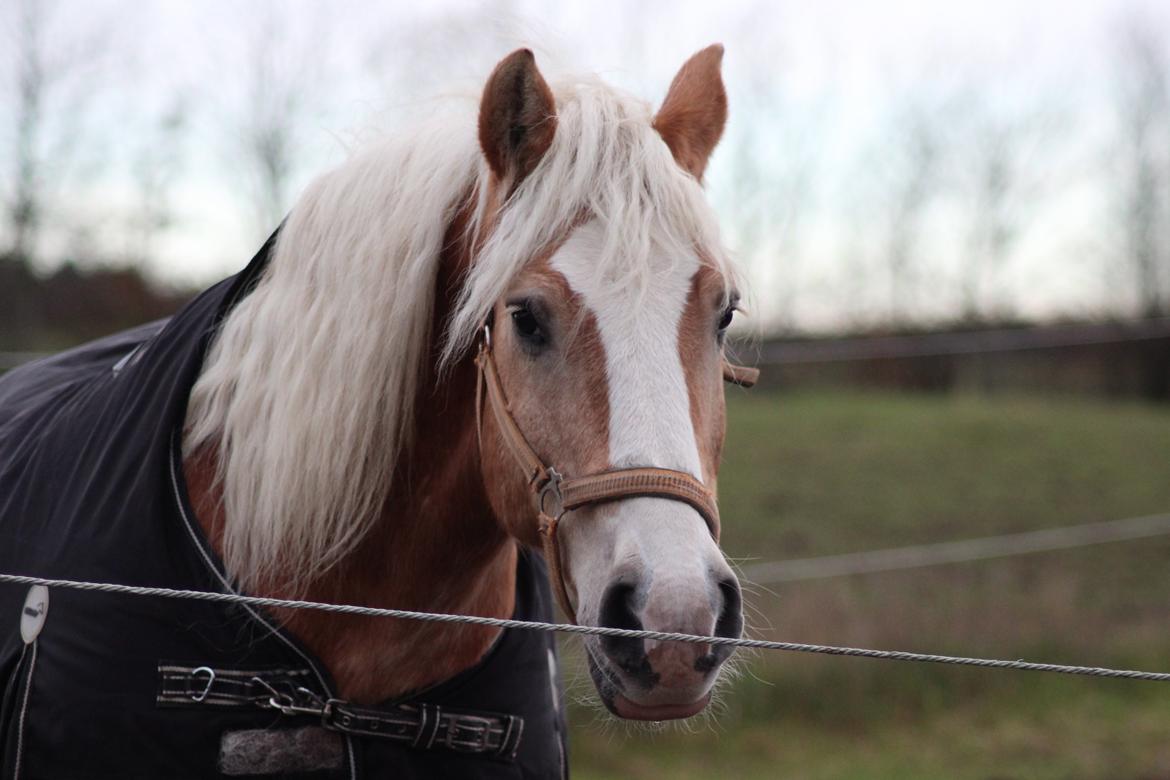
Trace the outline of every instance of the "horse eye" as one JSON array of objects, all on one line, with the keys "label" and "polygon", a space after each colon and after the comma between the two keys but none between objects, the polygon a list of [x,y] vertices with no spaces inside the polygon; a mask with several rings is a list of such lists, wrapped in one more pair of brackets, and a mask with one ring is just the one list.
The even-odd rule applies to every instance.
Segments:
[{"label": "horse eye", "polygon": [[732,322],[736,310],[734,306],[729,306],[723,313],[718,325],[718,330],[720,334],[726,331]]},{"label": "horse eye", "polygon": [[534,342],[543,340],[542,336],[542,332],[538,321],[531,311],[524,307],[518,307],[511,312],[511,317],[517,332],[521,337],[529,341]]}]

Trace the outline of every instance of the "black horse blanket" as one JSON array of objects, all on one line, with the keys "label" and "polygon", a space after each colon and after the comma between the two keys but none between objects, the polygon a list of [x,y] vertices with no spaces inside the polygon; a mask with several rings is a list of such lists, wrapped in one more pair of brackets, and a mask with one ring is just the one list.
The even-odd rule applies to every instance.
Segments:
[{"label": "black horse blanket", "polygon": [[[263,612],[249,606],[54,589],[47,600],[24,586],[0,584],[0,776],[6,778],[201,778],[221,776],[330,778],[423,777],[546,778],[565,774],[565,732],[552,635],[507,630],[478,666],[409,700],[364,709],[334,700],[329,674],[310,653]],[[179,437],[189,394],[215,328],[236,301],[249,292],[267,260],[271,239],[243,272],[205,291],[173,318],[95,342],[0,377],[0,572],[198,590],[230,590],[223,568],[195,522],[182,477]],[[543,562],[537,554],[520,555],[515,618],[551,620],[551,602]]]}]

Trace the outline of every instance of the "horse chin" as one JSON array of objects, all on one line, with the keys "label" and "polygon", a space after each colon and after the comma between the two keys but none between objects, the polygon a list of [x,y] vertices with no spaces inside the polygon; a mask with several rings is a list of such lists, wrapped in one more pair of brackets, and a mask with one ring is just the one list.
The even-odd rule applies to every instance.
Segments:
[{"label": "horse chin", "polygon": [[688,718],[698,714],[705,709],[710,699],[710,693],[706,694],[696,701],[691,703],[678,705],[673,704],[649,706],[638,705],[619,693],[610,700],[603,700],[610,711],[619,717],[630,720],[653,721],[662,721]]},{"label": "horse chin", "polygon": [[588,667],[601,701],[609,712],[622,719],[657,722],[689,718],[702,712],[709,703],[711,696],[710,691],[693,702],[678,704],[674,703],[653,705],[645,705],[634,702],[622,692],[620,683],[612,672],[595,659],[592,652],[586,652]]}]

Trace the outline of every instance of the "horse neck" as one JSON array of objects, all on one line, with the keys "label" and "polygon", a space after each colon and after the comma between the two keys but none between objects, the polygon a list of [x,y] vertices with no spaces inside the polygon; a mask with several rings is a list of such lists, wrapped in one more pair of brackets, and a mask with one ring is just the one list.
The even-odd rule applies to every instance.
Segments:
[{"label": "horse neck", "polygon": [[[432,359],[421,381],[411,446],[396,465],[394,485],[372,530],[350,555],[297,596],[315,600],[424,611],[511,617],[514,598],[516,545],[492,512],[481,479],[475,406],[476,369],[469,357],[439,378]],[[425,623],[323,613],[309,610],[284,610],[277,617],[330,669],[342,697],[371,704],[440,682],[473,665],[491,645],[499,632],[487,627]],[[224,520],[212,479],[215,458],[199,452],[184,464],[196,513],[213,544],[219,551]],[[432,338],[442,333],[466,256],[466,248],[460,238],[450,241],[439,270]],[[292,597],[278,588],[260,589],[265,596]],[[461,219],[450,230],[457,237]]]},{"label": "horse neck", "polygon": [[[473,405],[474,375],[462,369],[430,400],[418,426],[415,443],[377,524],[355,551],[311,589],[308,598],[422,611],[509,617],[513,608],[516,547],[491,513],[480,477]],[[345,697],[375,702],[444,680],[474,664],[488,648],[498,632],[490,629],[335,615],[306,611],[286,614],[287,626],[326,662]]]}]

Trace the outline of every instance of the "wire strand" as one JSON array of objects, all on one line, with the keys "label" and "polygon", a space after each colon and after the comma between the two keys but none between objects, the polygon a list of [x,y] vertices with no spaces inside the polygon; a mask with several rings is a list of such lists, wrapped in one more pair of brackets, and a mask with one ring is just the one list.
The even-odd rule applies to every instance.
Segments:
[{"label": "wire strand", "polygon": [[758,563],[743,567],[743,575],[748,581],[762,585],[854,575],[906,570],[943,564],[968,562],[1020,555],[1072,549],[1105,543],[1149,538],[1170,533],[1170,514],[1159,514],[1124,519],[962,540],[799,559]]},{"label": "wire strand", "polygon": [[500,628],[632,639],[640,639],[756,649],[890,660],[1055,673],[1071,675],[1169,682],[1170,674],[1141,671],[1007,660],[963,657],[908,652],[687,634],[492,618],[486,617],[423,612],[261,597],[227,593],[80,581],[0,573],[0,582],[152,597],[246,604],[267,608],[308,609],[336,613],[443,623],[462,623]]}]

